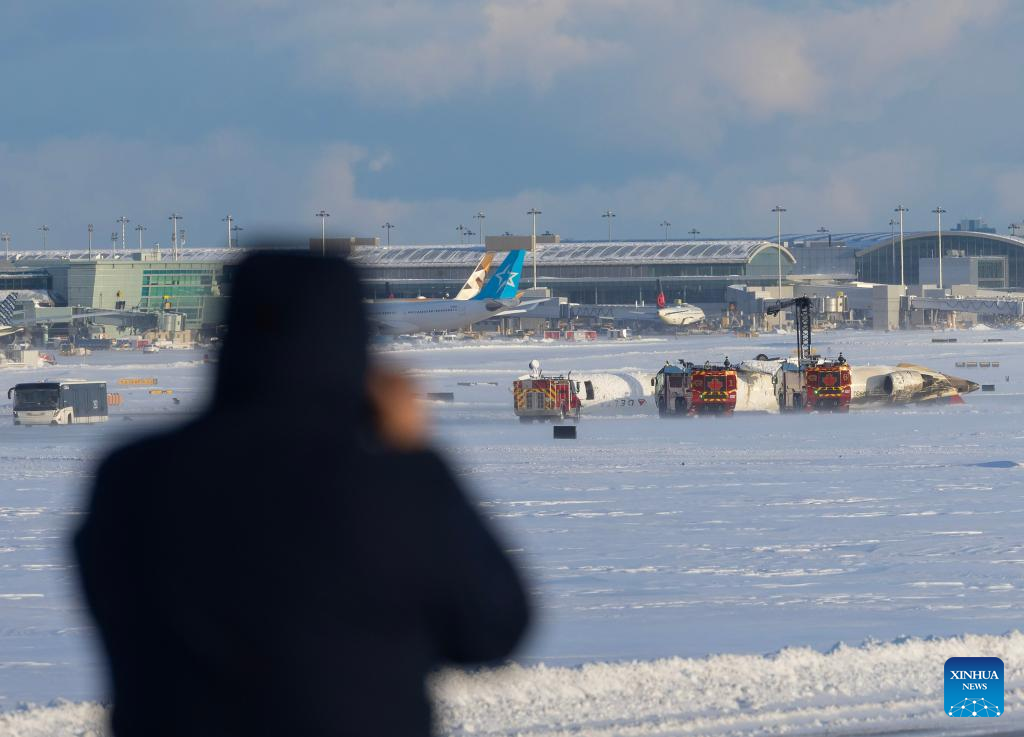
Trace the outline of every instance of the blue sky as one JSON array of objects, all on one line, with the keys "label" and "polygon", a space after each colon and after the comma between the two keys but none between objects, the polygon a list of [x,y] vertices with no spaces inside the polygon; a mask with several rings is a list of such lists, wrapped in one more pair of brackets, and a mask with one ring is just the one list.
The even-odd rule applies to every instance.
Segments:
[{"label": "blue sky", "polygon": [[982,215],[1001,231],[1024,218],[1024,86],[1019,71],[1024,5],[1001,0],[900,0],[853,3],[624,0],[349,2],[334,0],[184,0],[156,3],[7,0],[0,9],[0,230],[11,232],[14,247],[38,246],[44,222],[53,248],[83,247],[87,223],[95,223],[98,243],[107,243],[120,215],[146,226],[145,243],[169,242],[169,213],[182,212],[190,245],[224,245],[224,214],[235,216],[245,239],[268,227],[318,234],[317,210],[327,208],[331,233],[380,234],[384,221],[394,222],[393,242],[456,242],[459,223],[476,229],[475,212],[485,211],[487,232],[527,232],[531,206],[543,210],[538,226],[575,239],[605,237],[604,210],[615,211],[614,236],[659,238],[665,218],[677,237],[695,226],[705,237],[773,233],[773,204],[787,206],[784,231],[885,229],[897,203],[909,206],[908,229],[933,227],[932,208],[941,203],[951,220]]}]

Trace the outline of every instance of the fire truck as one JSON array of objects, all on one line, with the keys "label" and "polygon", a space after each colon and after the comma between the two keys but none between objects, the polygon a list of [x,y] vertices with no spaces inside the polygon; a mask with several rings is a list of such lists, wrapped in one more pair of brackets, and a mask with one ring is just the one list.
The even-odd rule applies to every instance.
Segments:
[{"label": "fire truck", "polygon": [[841,355],[834,361],[826,361],[806,367],[804,371],[806,394],[804,405],[807,411],[832,411],[845,412],[849,411],[852,389],[851,374],[849,366]]},{"label": "fire truck", "polygon": [[514,411],[522,423],[537,421],[572,419],[575,423],[579,421],[581,409],[579,382],[572,380],[571,375],[565,376],[543,376],[540,371],[538,362],[534,361],[530,365],[531,377],[513,380]]},{"label": "fire truck", "polygon": [[735,409],[737,396],[737,374],[726,358],[724,365],[713,365],[709,362],[700,367],[681,360],[678,365],[666,364],[651,381],[660,417],[682,417],[692,415],[717,414],[731,415]]},{"label": "fire truck", "polygon": [[813,354],[811,348],[811,300],[806,296],[778,302],[766,310],[767,315],[777,315],[781,310],[791,306],[795,307],[797,342],[797,361],[784,363],[775,379],[780,411],[827,411],[848,412],[852,393],[852,383],[850,367],[841,353],[835,360],[825,360]]}]

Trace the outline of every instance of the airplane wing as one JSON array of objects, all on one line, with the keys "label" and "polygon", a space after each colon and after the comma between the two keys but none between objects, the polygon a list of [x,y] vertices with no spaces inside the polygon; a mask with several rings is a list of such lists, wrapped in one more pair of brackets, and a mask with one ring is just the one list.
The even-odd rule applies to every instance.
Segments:
[{"label": "airplane wing", "polygon": [[494,314],[496,317],[527,313],[536,308],[540,303],[548,301],[547,299],[537,299],[519,303]]}]

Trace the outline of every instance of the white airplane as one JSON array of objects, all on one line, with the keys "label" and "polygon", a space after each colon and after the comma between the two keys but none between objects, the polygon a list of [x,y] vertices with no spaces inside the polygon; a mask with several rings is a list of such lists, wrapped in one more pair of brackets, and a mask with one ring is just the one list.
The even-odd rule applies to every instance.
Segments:
[{"label": "white airplane", "polygon": [[695,324],[705,319],[705,314],[701,308],[685,303],[667,306],[660,280],[658,280],[658,295],[657,299],[658,315],[661,321],[671,326],[680,327]]},{"label": "white airplane", "polygon": [[394,335],[443,330],[455,330],[489,318],[528,312],[529,308],[515,301],[526,251],[512,251],[483,288],[474,297],[450,300],[439,299],[401,300],[387,300],[371,302],[367,305],[369,319],[380,333]]}]

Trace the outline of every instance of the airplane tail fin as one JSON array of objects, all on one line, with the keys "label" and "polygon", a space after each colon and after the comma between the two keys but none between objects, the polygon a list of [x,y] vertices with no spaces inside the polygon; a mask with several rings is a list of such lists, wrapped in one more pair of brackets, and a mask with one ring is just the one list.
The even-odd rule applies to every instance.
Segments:
[{"label": "airplane tail fin", "polygon": [[474,270],[459,292],[454,298],[456,300],[467,300],[472,299],[478,295],[484,286],[487,272],[493,260],[494,256],[494,252],[486,252],[476,266]]},{"label": "airplane tail fin", "polygon": [[0,301],[0,326],[11,326],[17,300],[15,295],[12,291],[4,300]]},{"label": "airplane tail fin", "polygon": [[486,299],[512,299],[516,297],[523,268],[526,250],[516,250],[509,253],[484,287],[473,299],[479,300]]},{"label": "airplane tail fin", "polygon": [[660,279],[657,279],[657,288],[658,292],[657,299],[657,306],[660,310],[666,307],[666,300]]}]

